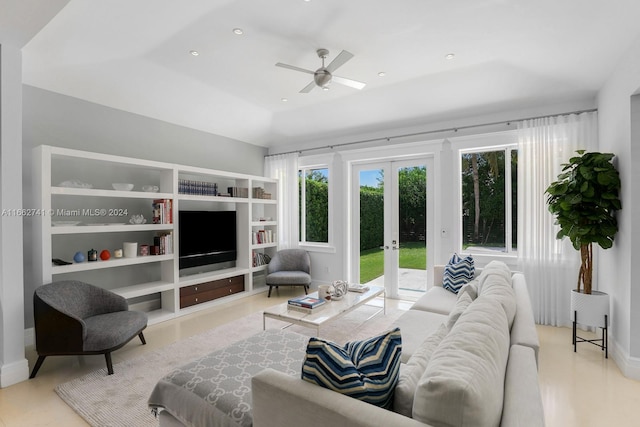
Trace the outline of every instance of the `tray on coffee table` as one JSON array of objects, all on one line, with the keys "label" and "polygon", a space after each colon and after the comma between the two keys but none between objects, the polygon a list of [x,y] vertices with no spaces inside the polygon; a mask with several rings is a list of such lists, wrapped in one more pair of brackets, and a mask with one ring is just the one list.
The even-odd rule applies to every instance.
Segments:
[{"label": "tray on coffee table", "polygon": [[[266,329],[266,318],[271,318],[289,323],[316,329],[318,335],[320,335],[320,327],[325,323],[335,319],[355,309],[380,296],[383,296],[383,307],[371,317],[375,316],[381,311],[386,314],[386,304],[384,301],[384,288],[377,286],[369,286],[369,290],[363,293],[353,292],[347,292],[341,300],[334,300],[326,303],[308,313],[290,308],[287,302],[282,303],[264,310],[263,315],[263,329]],[[318,298],[318,292],[309,293],[309,297]]]}]

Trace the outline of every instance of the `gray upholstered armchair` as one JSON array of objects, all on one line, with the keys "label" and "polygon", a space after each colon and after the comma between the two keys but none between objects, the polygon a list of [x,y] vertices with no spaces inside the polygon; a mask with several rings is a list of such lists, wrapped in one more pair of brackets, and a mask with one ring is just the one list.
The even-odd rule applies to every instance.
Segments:
[{"label": "gray upholstered armchair", "polygon": [[38,287],[33,295],[36,344],[36,349],[39,357],[29,378],[34,378],[46,357],[53,355],[81,355],[104,354],[109,375],[113,374],[111,352],[120,348],[138,335],[143,344],[146,344],[142,331],[147,327],[147,317],[145,313],[128,310],[128,304],[123,297],[104,289],[78,281],[60,281]]},{"label": "gray upholstered armchair", "polygon": [[303,286],[306,294],[311,283],[310,268],[310,258],[307,252],[301,249],[285,249],[277,252],[268,265],[266,282],[269,287],[268,298],[271,294],[271,290],[275,286],[277,290],[280,285],[294,286],[296,285]]}]

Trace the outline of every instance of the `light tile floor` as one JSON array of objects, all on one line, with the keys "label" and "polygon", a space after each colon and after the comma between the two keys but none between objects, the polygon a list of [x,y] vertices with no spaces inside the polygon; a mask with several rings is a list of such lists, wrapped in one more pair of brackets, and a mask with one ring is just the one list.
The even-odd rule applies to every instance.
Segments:
[{"label": "light tile floor", "polygon": [[[606,360],[601,350],[594,346],[586,344],[579,345],[577,354],[573,352],[570,329],[539,326],[538,331],[541,343],[539,374],[547,427],[620,426],[640,426],[640,382],[623,377],[612,358]],[[35,379],[23,382],[0,390],[0,426],[20,427],[29,426],[86,426],[85,422],[64,403],[53,390],[56,385],[105,366],[103,356],[79,357],[48,357]],[[279,293],[268,299],[265,294],[256,295],[222,306],[216,307],[148,327],[145,333],[148,345],[142,347],[136,339],[113,354],[114,364],[128,359],[249,314],[286,300],[299,293],[299,288],[281,288]],[[412,302],[393,300],[387,300],[388,307],[408,308]],[[35,350],[29,348],[26,354],[32,367],[36,357]]]}]

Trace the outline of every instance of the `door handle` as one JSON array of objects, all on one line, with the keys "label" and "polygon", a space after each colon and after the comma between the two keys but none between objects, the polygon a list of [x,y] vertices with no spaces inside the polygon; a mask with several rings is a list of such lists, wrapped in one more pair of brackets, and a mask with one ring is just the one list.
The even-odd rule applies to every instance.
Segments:
[{"label": "door handle", "polygon": [[389,249],[389,246],[379,246],[379,249]]}]

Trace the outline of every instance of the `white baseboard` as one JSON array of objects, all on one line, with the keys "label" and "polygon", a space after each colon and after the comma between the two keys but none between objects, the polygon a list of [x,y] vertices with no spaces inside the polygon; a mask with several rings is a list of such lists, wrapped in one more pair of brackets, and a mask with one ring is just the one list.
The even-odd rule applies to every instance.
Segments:
[{"label": "white baseboard", "polygon": [[16,362],[10,363],[11,364],[0,365],[0,388],[5,388],[23,381],[27,380],[29,377],[29,368],[27,359],[23,359]]},{"label": "white baseboard", "polygon": [[640,358],[636,357],[631,357],[617,342],[614,338],[610,336],[609,339],[610,353],[610,357],[612,357],[625,377],[636,380],[640,380]]}]

